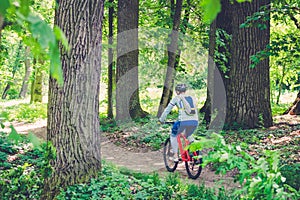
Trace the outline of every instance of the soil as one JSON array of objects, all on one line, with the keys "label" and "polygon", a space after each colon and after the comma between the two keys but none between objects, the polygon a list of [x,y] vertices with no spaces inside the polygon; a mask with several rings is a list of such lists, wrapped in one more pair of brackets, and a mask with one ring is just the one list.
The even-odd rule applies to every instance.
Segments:
[{"label": "soil", "polygon": [[[166,176],[169,172],[165,168],[162,153],[162,149],[155,151],[150,150],[145,148],[141,149],[129,149],[128,147],[120,145],[116,145],[115,142],[109,139],[102,133],[102,140],[101,144],[102,158],[108,162],[110,162],[120,167],[123,167],[133,171],[145,173],[151,173],[156,172],[162,176]],[[235,183],[233,178],[234,172],[228,173],[222,176],[220,175],[216,175],[209,165],[203,169],[199,178],[195,180],[188,179],[185,169],[184,163],[180,163],[176,171],[178,172],[183,181],[196,184],[200,184],[204,183],[208,187],[213,187],[217,188],[222,186],[226,189],[240,187],[238,183]],[[43,140],[46,140],[46,120],[41,120],[34,123],[30,124],[19,122],[6,123],[6,128],[5,126],[4,132],[9,132],[10,130],[9,126],[12,124],[18,133],[25,134],[31,132]],[[270,128],[275,129],[283,125],[289,125],[300,124],[300,116],[282,116],[274,120],[279,124]],[[298,132],[296,131],[300,136],[300,129]]]}]

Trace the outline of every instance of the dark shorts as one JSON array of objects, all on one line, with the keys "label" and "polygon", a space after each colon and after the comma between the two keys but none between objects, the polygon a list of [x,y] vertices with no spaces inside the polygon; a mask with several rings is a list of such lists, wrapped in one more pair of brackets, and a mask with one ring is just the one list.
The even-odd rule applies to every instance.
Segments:
[{"label": "dark shorts", "polygon": [[178,134],[183,132],[184,130],[185,132],[186,137],[188,137],[193,134],[193,133],[196,129],[198,125],[198,121],[194,120],[189,120],[191,121],[177,121],[173,124],[172,131],[171,135],[174,137],[176,137]]}]

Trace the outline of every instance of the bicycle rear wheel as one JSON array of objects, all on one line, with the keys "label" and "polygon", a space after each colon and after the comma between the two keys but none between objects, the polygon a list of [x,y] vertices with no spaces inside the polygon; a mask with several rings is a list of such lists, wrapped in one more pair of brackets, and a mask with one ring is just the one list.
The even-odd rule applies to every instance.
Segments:
[{"label": "bicycle rear wheel", "polygon": [[[193,179],[197,179],[200,175],[202,170],[202,158],[198,159],[200,160],[196,160],[193,158],[192,157],[192,161],[186,161],[185,164],[186,170],[189,177],[189,178]],[[199,155],[198,152],[197,155]]]},{"label": "bicycle rear wheel", "polygon": [[174,154],[172,150],[170,139],[171,138],[167,138],[164,145],[163,153],[163,157],[166,169],[170,172],[174,172],[176,170],[178,163],[179,162],[174,162],[173,158]]}]

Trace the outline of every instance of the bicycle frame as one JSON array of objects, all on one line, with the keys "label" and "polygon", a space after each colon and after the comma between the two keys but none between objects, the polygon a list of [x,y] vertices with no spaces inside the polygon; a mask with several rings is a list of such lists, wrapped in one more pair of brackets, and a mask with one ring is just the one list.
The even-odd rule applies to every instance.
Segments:
[{"label": "bicycle frame", "polygon": [[[179,133],[181,134],[178,134],[177,139],[178,144],[181,157],[181,161],[190,161],[192,160],[190,155],[189,154],[188,150],[183,149],[190,144],[188,140],[183,133]],[[181,138],[183,138],[184,145],[182,145],[182,142]],[[193,155],[194,153],[196,157],[196,155],[194,152]]]}]

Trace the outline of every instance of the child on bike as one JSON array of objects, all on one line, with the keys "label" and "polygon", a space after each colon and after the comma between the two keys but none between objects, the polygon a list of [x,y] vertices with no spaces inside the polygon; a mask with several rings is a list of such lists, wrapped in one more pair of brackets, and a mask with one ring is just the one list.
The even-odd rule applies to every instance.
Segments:
[{"label": "child on bike", "polygon": [[[174,162],[178,162],[178,148],[177,135],[181,133],[185,132],[185,135],[191,143],[194,140],[192,136],[193,133],[196,129],[198,125],[198,114],[196,100],[195,98],[189,95],[186,95],[186,92],[187,88],[186,84],[179,84],[175,86],[175,91],[177,95],[172,99],[160,117],[159,120],[162,124],[164,122],[167,116],[175,105],[176,105],[179,110],[178,113],[178,119],[173,125],[170,137],[171,144],[174,154],[174,159],[173,157]],[[186,107],[190,106],[190,108]]]}]

